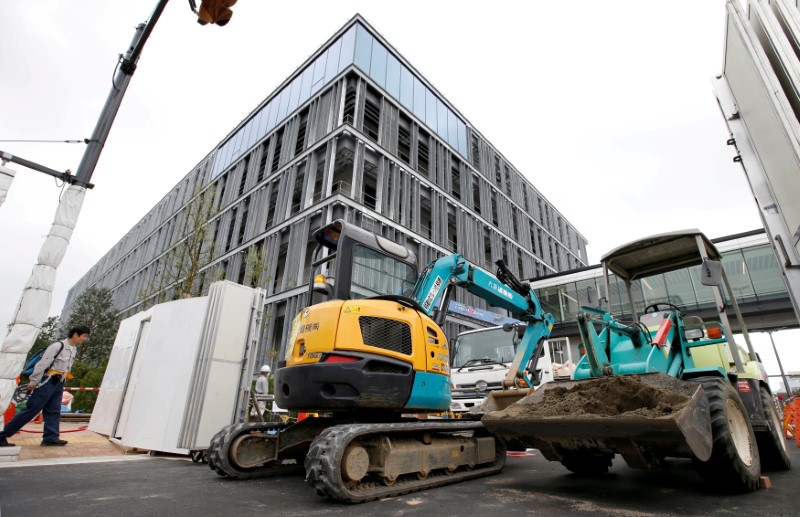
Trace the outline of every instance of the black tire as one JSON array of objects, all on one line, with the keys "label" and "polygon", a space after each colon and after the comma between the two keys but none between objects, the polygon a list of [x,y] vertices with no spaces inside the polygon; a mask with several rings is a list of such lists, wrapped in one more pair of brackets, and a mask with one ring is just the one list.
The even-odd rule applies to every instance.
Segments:
[{"label": "black tire", "polygon": [[702,384],[708,404],[712,430],[712,453],[707,462],[692,458],[698,473],[708,485],[720,492],[735,493],[751,492],[757,489],[761,472],[761,466],[758,448],[753,430],[745,408],[738,394],[726,379],[705,377],[694,380]]},{"label": "black tire", "polygon": [[609,453],[601,453],[597,454],[579,451],[566,451],[561,462],[563,466],[572,472],[578,475],[588,477],[596,477],[606,475],[612,463],[614,455]]},{"label": "black tire", "polygon": [[763,470],[778,471],[785,471],[790,469],[791,465],[791,461],[788,452],[788,448],[783,433],[783,426],[776,407],[771,395],[763,386],[760,390],[761,403],[764,409],[765,417],[770,427],[766,430],[755,433]]}]

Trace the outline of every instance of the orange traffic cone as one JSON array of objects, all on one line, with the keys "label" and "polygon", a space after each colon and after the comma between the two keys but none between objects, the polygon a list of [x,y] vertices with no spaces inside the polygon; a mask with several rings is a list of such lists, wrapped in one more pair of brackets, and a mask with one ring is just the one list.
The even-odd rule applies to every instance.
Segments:
[{"label": "orange traffic cone", "polygon": [[790,439],[794,438],[794,415],[793,400],[788,400],[783,406],[784,419],[783,420],[783,427],[784,435],[786,439]]},{"label": "orange traffic cone", "polygon": [[800,397],[798,397],[793,400],[792,405],[792,412],[794,427],[794,434],[797,447],[800,447],[800,429],[797,428],[800,426]]}]

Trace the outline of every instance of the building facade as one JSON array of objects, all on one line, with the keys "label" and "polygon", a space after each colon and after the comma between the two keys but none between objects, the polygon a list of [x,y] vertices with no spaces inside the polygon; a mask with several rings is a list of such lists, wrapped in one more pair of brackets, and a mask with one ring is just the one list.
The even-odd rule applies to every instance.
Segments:
[{"label": "building facade", "polygon": [[[533,278],[586,265],[586,240],[547,199],[429,83],[361,17],[356,15],[256,108],[93,267],[70,290],[61,319],[66,320],[77,297],[89,287],[111,288],[115,305],[125,317],[160,301],[177,298],[183,293],[204,294],[212,281],[223,279],[264,288],[268,294],[267,321],[259,355],[266,361],[273,357],[287,337],[292,318],[304,304],[314,244],[310,235],[315,228],[340,217],[414,250],[421,266],[444,254],[458,252],[477,265],[493,270],[493,261],[502,258],[519,278]],[[456,292],[456,302],[484,309],[487,305],[467,292]],[[470,323],[468,318],[456,314],[445,330],[450,337]]]}]

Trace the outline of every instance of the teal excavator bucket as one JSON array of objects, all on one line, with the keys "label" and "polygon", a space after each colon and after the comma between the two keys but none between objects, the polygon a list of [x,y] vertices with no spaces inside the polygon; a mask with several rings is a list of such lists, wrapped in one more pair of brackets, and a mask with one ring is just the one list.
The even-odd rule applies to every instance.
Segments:
[{"label": "teal excavator bucket", "polygon": [[639,375],[609,376],[579,381],[551,382],[523,396],[507,392],[494,392],[483,406],[482,424],[511,449],[536,448],[550,461],[566,462],[576,458],[595,458],[620,454],[632,468],[652,468],[661,464],[666,457],[695,457],[704,462],[712,455],[711,425],[706,397],[700,384],[681,380],[661,373]]}]

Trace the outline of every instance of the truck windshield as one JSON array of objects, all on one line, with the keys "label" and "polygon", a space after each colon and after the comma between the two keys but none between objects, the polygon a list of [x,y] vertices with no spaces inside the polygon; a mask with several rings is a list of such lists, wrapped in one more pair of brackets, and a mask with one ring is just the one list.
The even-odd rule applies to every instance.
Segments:
[{"label": "truck windshield", "polygon": [[358,299],[389,294],[410,296],[413,291],[416,280],[416,268],[411,264],[361,245],[356,245],[353,249],[353,260],[351,280],[351,299]]},{"label": "truck windshield", "polygon": [[459,335],[456,341],[452,355],[452,368],[459,368],[467,366],[478,366],[486,364],[503,364],[512,362],[516,351],[513,341],[513,332],[504,332],[502,327],[482,331],[466,333]]}]

